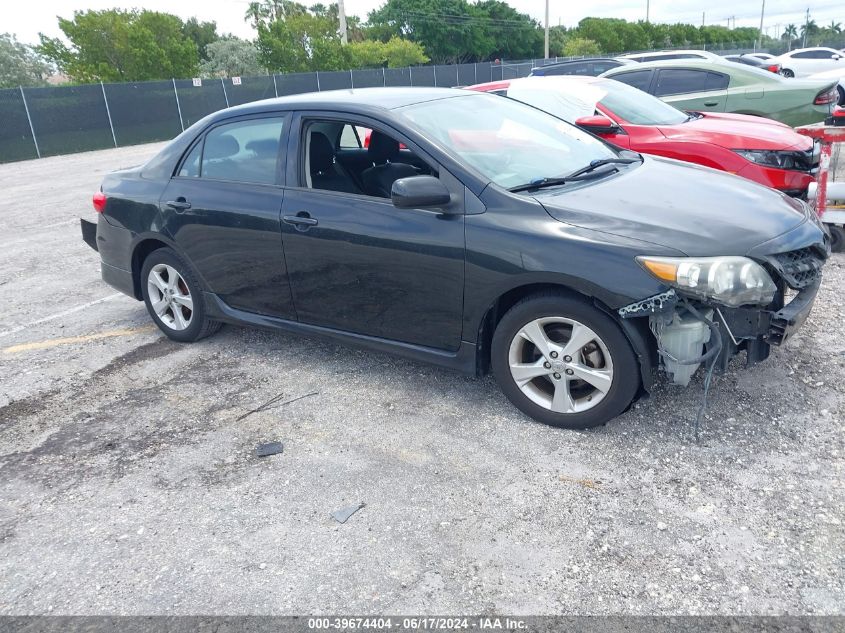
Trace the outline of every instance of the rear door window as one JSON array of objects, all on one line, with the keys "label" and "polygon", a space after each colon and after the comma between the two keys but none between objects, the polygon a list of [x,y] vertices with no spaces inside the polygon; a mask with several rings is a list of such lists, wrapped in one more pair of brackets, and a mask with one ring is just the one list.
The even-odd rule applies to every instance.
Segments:
[{"label": "rear door window", "polygon": [[209,179],[268,184],[277,184],[279,171],[278,166],[280,141],[283,129],[284,119],[275,117],[245,120],[222,125],[212,129],[206,136],[203,149],[200,178]]},{"label": "rear door window", "polygon": [[658,71],[658,76],[654,94],[657,96],[673,95],[707,91],[708,87],[708,77],[710,73],[706,71],[690,69],[662,69]]}]

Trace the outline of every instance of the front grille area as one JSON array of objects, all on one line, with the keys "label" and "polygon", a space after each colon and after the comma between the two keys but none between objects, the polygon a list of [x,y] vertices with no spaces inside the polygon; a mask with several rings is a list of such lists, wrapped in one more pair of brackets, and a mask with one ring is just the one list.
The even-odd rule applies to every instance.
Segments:
[{"label": "front grille area", "polygon": [[770,262],[789,287],[799,290],[813,284],[820,276],[827,254],[824,249],[813,246],[770,256]]}]

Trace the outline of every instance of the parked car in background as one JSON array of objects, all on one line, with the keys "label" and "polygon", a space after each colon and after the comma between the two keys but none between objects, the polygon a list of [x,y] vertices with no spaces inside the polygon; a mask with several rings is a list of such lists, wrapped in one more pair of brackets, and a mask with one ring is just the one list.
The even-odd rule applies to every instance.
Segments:
[{"label": "parked car in background", "polygon": [[780,63],[782,67],[782,74],[786,77],[807,77],[813,74],[830,70],[839,69],[845,70],[845,53],[839,50],[823,47],[815,47],[811,48],[796,49],[773,59],[772,62]]},{"label": "parked car in background", "polygon": [[597,135],[622,148],[686,161],[730,172],[795,196],[805,196],[818,164],[819,156],[813,141],[782,124],[765,118],[723,113],[686,113],[642,91],[612,79],[581,77],[530,78],[486,83],[468,88],[506,96],[539,108]]},{"label": "parked car in background", "polygon": [[705,50],[671,50],[669,51],[659,51],[635,53],[631,53],[619,56],[618,59],[626,59],[638,62],[662,61],[682,59],[722,59],[717,55]]},{"label": "parked car in background", "polygon": [[781,69],[780,64],[771,62],[747,55],[727,55],[722,58],[732,62],[748,65],[775,73],[780,73]]},{"label": "parked car in background", "polygon": [[576,75],[589,76],[596,76],[613,68],[636,63],[630,60],[623,60],[611,58],[590,58],[565,61],[536,67],[532,69],[530,76]]},{"label": "parked car in background", "polygon": [[842,70],[836,69],[814,74],[808,78],[811,79],[823,81],[825,80],[838,81],[837,89],[839,94],[838,104],[845,107],[845,67]]},{"label": "parked car in background", "polygon": [[628,84],[656,96],[680,109],[707,112],[726,112],[768,117],[791,126],[820,122],[829,115],[838,97],[835,82],[822,80],[789,80],[769,72],[747,66],[721,61],[685,59],[681,60],[643,63],[636,66],[612,69],[602,75]]},{"label": "parked car in background", "polygon": [[[144,303],[152,320],[171,339],[189,343],[213,334],[226,322],[322,336],[479,375],[490,370],[513,405],[540,422],[570,428],[598,426],[623,412],[651,386],[657,363],[678,384],[687,384],[699,364],[710,360],[722,367],[742,349],[749,364],[759,362],[800,327],[813,307],[828,251],[827,236],[808,206],[753,182],[693,165],[621,150],[545,112],[516,101],[465,90],[416,87],[329,91],[265,100],[221,110],[192,125],[145,165],[108,174],[94,199],[98,222],[82,222],[82,239],[99,253],[103,280]],[[368,148],[342,145],[358,125],[374,130]],[[326,358],[326,372],[337,371],[336,361]]]}]

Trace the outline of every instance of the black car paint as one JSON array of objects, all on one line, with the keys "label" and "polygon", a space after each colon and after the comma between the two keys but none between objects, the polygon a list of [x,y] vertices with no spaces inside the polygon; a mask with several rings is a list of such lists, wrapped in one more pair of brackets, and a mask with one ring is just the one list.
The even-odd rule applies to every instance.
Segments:
[{"label": "black car paint", "polygon": [[[633,261],[637,255],[728,254],[744,252],[788,250],[824,240],[821,228],[802,219],[786,199],[746,180],[700,168],[688,168],[651,158],[605,179],[538,192],[535,197],[510,193],[490,183],[390,109],[440,97],[474,99],[476,94],[444,89],[380,89],[319,93],[253,103],[212,114],[188,129],[144,167],[108,174],[102,185],[108,203],[98,222],[97,239],[105,281],[140,300],[139,261],[149,244],[164,243],[188,259],[199,273],[210,317],[220,320],[320,334],[473,373],[484,370],[484,343],[499,306],[532,289],[557,286],[583,295],[608,312],[667,289]],[[393,133],[440,173],[454,199],[450,209],[397,209],[387,200],[301,188],[298,161],[302,114],[352,118]],[[180,159],[198,136],[219,122],[271,113],[290,114],[281,142],[288,158],[276,186],[194,180],[190,186],[174,175]],[[619,321],[641,361],[646,382],[654,352],[643,324]],[[731,217],[738,198],[749,212],[766,218],[763,230]],[[282,216],[309,214],[318,224],[305,230],[281,221]],[[167,207],[167,201],[190,195],[190,212]],[[667,209],[658,189],[671,185],[676,196]],[[683,174],[684,185],[673,181]]]}]

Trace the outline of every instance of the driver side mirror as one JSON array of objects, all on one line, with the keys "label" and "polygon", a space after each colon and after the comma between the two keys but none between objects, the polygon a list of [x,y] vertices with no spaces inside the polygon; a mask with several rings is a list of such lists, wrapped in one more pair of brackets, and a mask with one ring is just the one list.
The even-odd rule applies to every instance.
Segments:
[{"label": "driver side mirror", "polygon": [[575,125],[587,131],[598,135],[605,134],[616,134],[621,132],[621,128],[609,118],[601,115],[587,116],[576,119]]},{"label": "driver side mirror", "polygon": [[451,196],[449,191],[439,179],[428,175],[421,175],[397,179],[391,186],[391,199],[394,206],[398,208],[432,208],[443,207],[451,203]]},{"label": "driver side mirror", "polygon": [[837,54],[833,54],[831,59],[838,60],[842,59],[842,55]]}]

